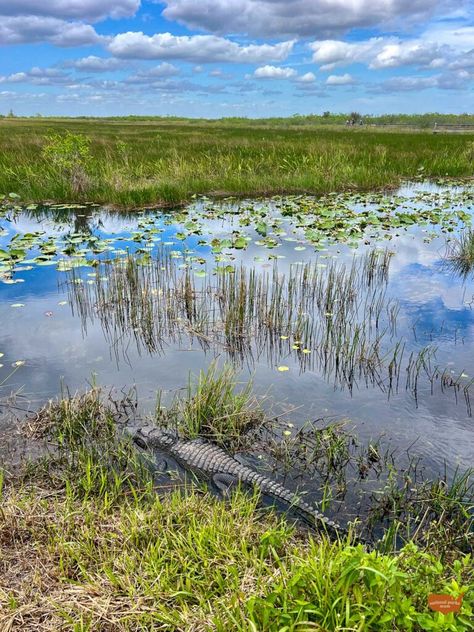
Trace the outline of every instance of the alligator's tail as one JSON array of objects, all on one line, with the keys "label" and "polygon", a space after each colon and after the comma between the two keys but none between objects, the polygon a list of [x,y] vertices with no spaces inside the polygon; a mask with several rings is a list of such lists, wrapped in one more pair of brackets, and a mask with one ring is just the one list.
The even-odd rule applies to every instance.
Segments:
[{"label": "alligator's tail", "polygon": [[324,532],[332,539],[340,539],[349,536],[348,530],[321,514],[311,506],[304,502],[291,505],[291,510],[297,515],[299,519],[307,525],[310,529],[319,533]]},{"label": "alligator's tail", "polygon": [[362,544],[369,548],[373,548],[373,544],[364,538],[359,534],[355,534],[346,528],[322,515],[310,505],[302,500],[299,504],[292,507],[302,521],[313,530],[319,533],[326,532],[330,538],[339,540],[343,538],[348,539],[357,544]]}]

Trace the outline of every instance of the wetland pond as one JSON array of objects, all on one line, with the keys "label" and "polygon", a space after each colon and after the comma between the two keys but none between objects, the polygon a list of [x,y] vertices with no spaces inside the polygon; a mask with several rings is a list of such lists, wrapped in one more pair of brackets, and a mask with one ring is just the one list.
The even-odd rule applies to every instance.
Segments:
[{"label": "wetland pond", "polygon": [[255,392],[266,396],[265,403],[276,414],[288,413],[290,433],[309,420],[342,421],[360,443],[383,441],[393,450],[419,458],[428,474],[435,476],[468,468],[474,461],[474,273],[459,258],[459,237],[470,225],[474,209],[474,186],[416,183],[389,194],[336,194],[318,198],[296,196],[257,200],[211,200],[203,197],[174,212],[148,211],[126,212],[93,206],[22,206],[12,197],[5,200],[0,215],[0,402],[4,400],[3,432],[11,421],[6,400],[13,391],[19,407],[34,409],[66,388],[71,392],[85,389],[92,383],[126,392],[134,387],[141,412],[153,412],[158,388],[165,399],[187,384],[190,372],[196,374],[214,361],[234,364],[243,382],[252,377]]}]

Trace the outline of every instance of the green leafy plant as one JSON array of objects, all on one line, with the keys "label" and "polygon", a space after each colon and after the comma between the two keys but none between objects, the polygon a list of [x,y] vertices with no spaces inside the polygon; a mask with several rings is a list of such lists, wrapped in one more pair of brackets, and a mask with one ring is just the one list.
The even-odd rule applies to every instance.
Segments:
[{"label": "green leafy plant", "polygon": [[53,134],[48,137],[48,141],[43,150],[43,157],[48,162],[57,170],[59,175],[69,183],[73,194],[78,194],[82,193],[87,189],[89,182],[89,178],[87,172],[87,168],[90,158],[90,140],[82,134],[75,134],[68,131],[64,134]]}]

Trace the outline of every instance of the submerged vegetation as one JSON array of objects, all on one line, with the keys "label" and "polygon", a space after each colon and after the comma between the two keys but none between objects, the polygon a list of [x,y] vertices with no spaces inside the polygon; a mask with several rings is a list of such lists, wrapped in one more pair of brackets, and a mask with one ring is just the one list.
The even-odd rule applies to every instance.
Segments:
[{"label": "submerged vegetation", "polygon": [[[13,475],[4,472],[0,518],[0,536],[2,543],[0,590],[0,625],[7,630],[135,631],[149,629],[175,630],[260,631],[311,629],[377,631],[442,630],[471,631],[474,601],[472,557],[452,540],[441,539],[450,522],[453,504],[463,504],[466,488],[450,486],[448,494],[440,483],[430,509],[443,518],[422,544],[408,543],[398,553],[366,550],[363,546],[340,541],[334,543],[296,529],[272,512],[258,510],[258,498],[238,492],[224,503],[198,487],[164,493],[126,439],[118,432],[129,405],[105,400],[97,390],[53,403],[26,420],[23,430],[33,440],[50,444],[41,460],[25,465]],[[430,593],[446,593],[462,600],[460,612],[445,614],[430,611],[427,602]],[[204,388],[202,378],[195,395],[215,385],[215,373]],[[418,532],[431,520],[425,510]],[[201,402],[194,398],[187,404],[200,410]],[[229,382],[229,374],[223,381],[225,391]]]},{"label": "submerged vegetation", "polygon": [[[27,202],[51,200],[66,202],[89,201],[130,206],[182,204],[196,194],[263,195],[298,192],[323,193],[335,191],[399,186],[402,179],[418,177],[472,177],[473,135],[435,135],[431,133],[389,132],[371,128],[350,131],[346,129],[296,124],[292,121],[244,121],[240,120],[198,121],[167,119],[136,120],[24,119],[6,118],[0,121],[0,194],[17,193]],[[78,169],[67,166],[79,149],[82,163]]]}]

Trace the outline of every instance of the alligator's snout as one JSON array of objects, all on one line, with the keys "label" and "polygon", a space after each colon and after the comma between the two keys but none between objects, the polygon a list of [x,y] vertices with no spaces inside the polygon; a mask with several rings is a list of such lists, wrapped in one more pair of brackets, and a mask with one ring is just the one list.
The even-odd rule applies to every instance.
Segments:
[{"label": "alligator's snout", "polygon": [[147,449],[160,448],[164,449],[169,448],[178,440],[178,437],[169,431],[163,430],[154,426],[143,426],[136,431],[132,436],[132,439],[136,445],[143,449]]}]

